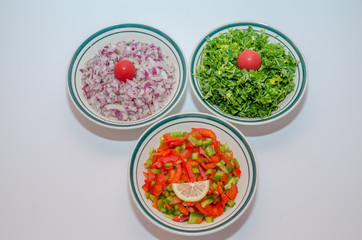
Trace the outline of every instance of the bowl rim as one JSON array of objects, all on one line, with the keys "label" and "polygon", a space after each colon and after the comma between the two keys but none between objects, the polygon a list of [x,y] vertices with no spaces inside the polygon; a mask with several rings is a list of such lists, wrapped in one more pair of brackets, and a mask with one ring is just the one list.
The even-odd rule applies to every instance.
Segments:
[{"label": "bowl rim", "polygon": [[[189,81],[193,92],[198,101],[207,109],[207,111],[217,116],[222,118],[227,121],[240,125],[251,126],[257,126],[267,124],[275,121],[280,119],[284,117],[289,113],[300,103],[304,96],[307,89],[308,81],[308,68],[306,60],[303,53],[293,39],[289,36],[283,33],[282,31],[275,27],[265,23],[256,21],[235,21],[231,22],[225,23],[213,28],[205,34],[202,37],[195,46],[191,54],[188,65],[189,65],[188,70]],[[193,74],[193,67],[195,64],[195,55],[206,42],[207,37],[212,36],[216,36],[216,34],[220,32],[230,28],[241,27],[246,27],[248,26],[256,27],[268,30],[275,33],[280,36],[290,44],[300,59],[301,69],[303,73],[303,78],[301,81],[301,88],[297,93],[297,97],[289,104],[287,108],[275,115],[270,116],[265,118],[253,118],[253,120],[242,120],[248,118],[238,118],[231,116],[225,114],[213,108],[212,105],[202,99],[202,95],[198,92],[197,83],[197,78]]]},{"label": "bowl rim", "polygon": [[[137,208],[147,219],[155,225],[168,232],[186,236],[199,236],[214,233],[223,229],[231,225],[244,214],[252,202],[255,196],[258,183],[258,166],[254,152],[244,134],[236,127],[234,125],[215,116],[210,114],[197,112],[187,112],[185,113],[178,113],[167,117],[149,127],[139,138],[132,151],[130,156],[128,168],[128,183],[131,194]],[[250,190],[245,201],[238,211],[232,216],[213,228],[190,231],[186,231],[169,226],[159,221],[152,216],[153,214],[147,211],[142,204],[139,198],[136,190],[137,186],[132,182],[135,177],[133,173],[135,169],[137,151],[143,143],[150,133],[156,130],[164,124],[170,121],[178,120],[184,118],[202,118],[216,122],[234,133],[246,148],[250,156],[251,170],[253,174]]]},{"label": "bowl rim", "polygon": [[[141,128],[150,125],[169,114],[173,110],[184,95],[187,86],[188,70],[188,66],[185,55],[179,44],[169,35],[164,32],[164,31],[149,25],[137,23],[123,23],[106,27],[99,30],[87,37],[77,48],[73,54],[68,65],[67,76],[67,80],[66,82],[68,95],[75,107],[83,116],[97,125],[113,129],[120,129],[127,130]],[[139,120],[132,122],[126,122],[122,121],[118,122],[106,122],[102,119],[92,115],[80,104],[75,96],[76,90],[72,85],[73,81],[74,81],[72,72],[75,66],[76,60],[84,48],[92,41],[101,35],[111,31],[124,28],[143,29],[154,33],[164,38],[172,46],[180,59],[180,67],[183,74],[181,75],[179,91],[175,92],[177,96],[170,102],[168,107],[164,109],[153,117],[147,118],[144,120]]]}]

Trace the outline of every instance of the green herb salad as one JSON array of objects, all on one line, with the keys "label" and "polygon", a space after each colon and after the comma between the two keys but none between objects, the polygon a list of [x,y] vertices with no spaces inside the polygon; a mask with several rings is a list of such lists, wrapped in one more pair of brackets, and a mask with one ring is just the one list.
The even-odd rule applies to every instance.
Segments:
[{"label": "green herb salad", "polygon": [[[265,118],[271,115],[273,111],[278,110],[278,105],[294,89],[295,85],[293,79],[296,69],[298,63],[281,43],[268,41],[270,36],[263,31],[256,31],[250,26],[246,29],[230,29],[226,32],[211,39],[209,37],[201,55],[200,65],[196,66],[196,72],[195,76],[198,78],[203,95],[203,99],[214,105],[217,105],[223,113],[241,117],[252,118]],[[248,70],[239,68],[237,61],[239,54],[248,49],[256,51],[261,56],[261,65],[258,70]]]}]

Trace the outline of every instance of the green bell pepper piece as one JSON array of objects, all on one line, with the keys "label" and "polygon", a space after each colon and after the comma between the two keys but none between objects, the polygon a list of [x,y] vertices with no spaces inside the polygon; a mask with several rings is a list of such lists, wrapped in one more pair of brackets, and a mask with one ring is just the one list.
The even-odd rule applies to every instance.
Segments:
[{"label": "green bell pepper piece", "polygon": [[197,219],[200,219],[202,221],[204,217],[204,214],[197,212],[191,212],[189,217],[188,222],[190,224],[195,224],[197,223]]}]

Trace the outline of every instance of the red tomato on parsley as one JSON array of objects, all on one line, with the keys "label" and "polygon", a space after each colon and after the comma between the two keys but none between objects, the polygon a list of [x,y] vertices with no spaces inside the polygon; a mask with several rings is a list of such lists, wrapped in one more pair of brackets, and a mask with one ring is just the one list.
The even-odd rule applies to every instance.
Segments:
[{"label": "red tomato on parsley", "polygon": [[127,60],[122,60],[118,62],[117,62],[114,68],[114,74],[117,79],[121,81],[126,81],[126,79],[132,80],[131,79],[135,76],[136,70],[134,65],[131,61]]},{"label": "red tomato on parsley", "polygon": [[260,68],[261,64],[261,58],[258,52],[255,51],[250,49],[247,49],[240,53],[237,59],[237,63],[240,69],[244,69],[244,68],[248,71],[252,69],[254,70],[258,70]]}]

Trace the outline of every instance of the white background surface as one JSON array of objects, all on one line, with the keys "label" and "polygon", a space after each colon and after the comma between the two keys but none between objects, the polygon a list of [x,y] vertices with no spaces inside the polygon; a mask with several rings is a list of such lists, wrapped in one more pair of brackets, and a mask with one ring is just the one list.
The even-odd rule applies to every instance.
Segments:
[{"label": "white background surface", "polygon": [[[33,1],[1,0],[0,5],[0,97],[1,101],[0,140],[0,240],[87,239],[182,239],[182,237],[159,230],[144,219],[133,204],[128,190],[127,175],[128,159],[137,139],[143,130],[124,132],[102,129],[82,117],[71,104],[66,89],[66,75],[69,62],[76,49],[88,36],[105,27],[122,23],[144,23],[160,29],[176,40],[189,60],[194,47],[203,35],[213,28],[225,23],[244,20],[264,22],[281,30],[294,40],[304,54],[308,64],[309,78],[307,93],[302,103],[290,116],[274,124],[259,128],[240,128],[247,137],[256,155],[259,166],[259,184],[255,198],[246,215],[230,227],[211,236],[198,237],[194,239],[330,239],[362,239],[362,159],[361,155],[362,119],[362,47],[362,2],[358,0],[330,1],[210,1],[55,1]],[[183,100],[174,112],[187,112],[204,111],[194,100],[189,87]]]}]

